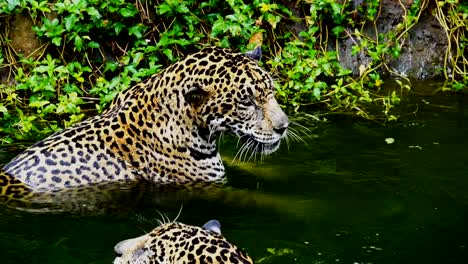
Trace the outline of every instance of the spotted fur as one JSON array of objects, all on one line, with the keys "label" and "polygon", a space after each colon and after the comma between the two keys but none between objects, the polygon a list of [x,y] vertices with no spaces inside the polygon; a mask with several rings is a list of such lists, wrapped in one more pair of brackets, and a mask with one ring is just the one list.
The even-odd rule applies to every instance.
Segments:
[{"label": "spotted fur", "polygon": [[201,228],[180,223],[168,223],[162,225],[145,235],[136,238],[125,240],[117,244],[114,249],[117,256],[114,261],[114,264],[187,264],[191,263],[196,264],[206,263],[219,264],[253,264],[252,259],[224,238],[221,234],[219,221],[211,220]]},{"label": "spotted fur", "polygon": [[[54,134],[30,147],[3,167],[0,177],[0,196],[21,196],[31,192],[51,192],[109,182],[145,180],[161,184],[184,184],[196,182],[225,182],[224,169],[216,144],[216,137],[223,132],[231,132],[247,142],[254,151],[268,154],[277,150],[288,126],[288,119],[274,98],[273,81],[269,74],[258,65],[256,61],[247,55],[213,47],[208,47],[183,59],[148,79],[120,93],[105,112]],[[258,52],[254,52],[253,57],[258,57]]]}]

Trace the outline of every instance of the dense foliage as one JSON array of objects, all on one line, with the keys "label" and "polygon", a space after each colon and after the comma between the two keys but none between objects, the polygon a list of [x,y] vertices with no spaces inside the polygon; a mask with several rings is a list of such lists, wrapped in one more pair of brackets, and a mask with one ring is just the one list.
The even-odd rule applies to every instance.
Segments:
[{"label": "dense foliage", "polygon": [[[379,89],[383,82],[381,76],[382,70],[392,73],[385,65],[389,59],[398,57],[409,29],[415,25],[429,1],[415,0],[408,6],[403,6],[405,15],[392,31],[379,34],[374,38],[363,33],[363,25],[376,23],[381,3],[377,0],[364,1],[359,5],[350,1],[327,0],[278,1],[274,0],[207,0],[203,1],[185,0],[8,0],[0,2],[0,121],[0,138],[4,143],[40,137],[79,121],[85,117],[86,111],[101,111],[118,92],[157,72],[182,56],[207,45],[216,45],[246,51],[260,42],[263,34],[263,64],[277,79],[277,96],[284,106],[296,109],[313,104],[325,105],[329,110],[349,110],[364,116],[368,116],[363,107],[367,104],[379,104],[385,119],[392,120],[398,118],[391,113],[393,106],[400,101],[396,91],[380,94]],[[437,2],[437,16],[455,42],[451,47],[457,47],[455,58],[447,54],[446,63],[452,64],[453,72],[446,74],[448,81],[447,87],[458,89],[467,83],[466,37],[468,8],[456,0]],[[368,65],[361,65],[359,75],[355,76],[341,65],[337,51],[329,45],[338,39],[349,37],[356,41],[352,53],[363,53],[372,59]],[[30,45],[31,50],[20,49],[15,30],[30,31],[40,40],[36,44],[29,38],[22,41]],[[399,76],[398,82],[402,88],[410,88],[409,81],[403,76]],[[18,29],[22,20],[30,21],[32,26]]]}]

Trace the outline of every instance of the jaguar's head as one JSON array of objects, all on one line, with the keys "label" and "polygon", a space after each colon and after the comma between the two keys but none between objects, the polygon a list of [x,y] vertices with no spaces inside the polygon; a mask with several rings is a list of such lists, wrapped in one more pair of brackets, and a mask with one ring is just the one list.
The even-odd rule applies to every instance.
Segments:
[{"label": "jaguar's head", "polygon": [[219,222],[215,220],[211,220],[205,224],[202,228],[185,224],[173,222],[164,224],[156,228],[149,233],[139,237],[125,240],[117,244],[114,249],[117,256],[114,261],[114,264],[141,264],[158,263],[162,264],[179,263],[202,263],[251,264],[254,262],[245,253],[241,251],[234,245],[229,242],[222,236]]},{"label": "jaguar's head", "polygon": [[270,75],[257,64],[261,52],[259,48],[246,54],[236,53],[220,48],[209,47],[188,57],[184,61],[188,69],[187,74],[194,77],[187,87],[184,97],[188,103],[192,105],[194,114],[196,118],[196,125],[207,130],[211,134],[227,131],[237,135],[244,143],[244,147],[256,152],[267,154],[274,152],[279,148],[281,139],[285,136],[289,123],[288,118],[277,102],[274,96],[274,83]]}]

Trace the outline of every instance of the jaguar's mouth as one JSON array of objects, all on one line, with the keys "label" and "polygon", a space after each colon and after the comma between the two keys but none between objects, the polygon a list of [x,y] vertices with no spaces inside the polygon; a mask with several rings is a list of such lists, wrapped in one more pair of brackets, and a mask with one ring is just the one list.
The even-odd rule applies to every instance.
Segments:
[{"label": "jaguar's mouth", "polygon": [[281,140],[278,140],[270,142],[264,142],[257,139],[253,136],[249,135],[247,136],[241,137],[241,139],[243,143],[239,151],[242,152],[244,151],[248,151],[252,153],[258,153],[266,155],[270,154],[274,152],[279,148]]}]

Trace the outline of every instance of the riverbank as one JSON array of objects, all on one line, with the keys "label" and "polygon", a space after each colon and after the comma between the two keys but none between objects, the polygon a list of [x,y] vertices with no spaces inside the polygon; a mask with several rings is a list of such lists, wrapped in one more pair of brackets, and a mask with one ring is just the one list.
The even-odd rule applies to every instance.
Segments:
[{"label": "riverbank", "polygon": [[[213,45],[231,48],[245,52],[257,44],[246,44],[255,36],[261,35],[263,52],[262,65],[275,77],[278,99],[284,107],[292,111],[302,111],[313,105],[318,109],[331,112],[349,112],[366,118],[391,121],[399,118],[397,107],[413,84],[412,79],[441,78],[444,82],[433,90],[463,90],[468,81],[466,76],[467,62],[465,57],[468,41],[464,37],[468,12],[466,5],[457,2],[447,3],[426,0],[414,1],[377,0],[369,1],[302,1],[298,2],[261,0],[247,6],[242,0],[198,2],[190,1],[149,1],[144,6],[134,2],[58,1],[51,3],[46,0],[34,4],[10,1],[8,5],[0,3],[0,119],[2,123],[0,137],[2,142],[39,138],[79,121],[90,113],[101,112],[117,93],[160,71],[182,57],[207,45]],[[398,86],[390,91],[382,89],[384,82],[390,81]],[[365,111],[372,108],[377,110],[373,112]]]}]

